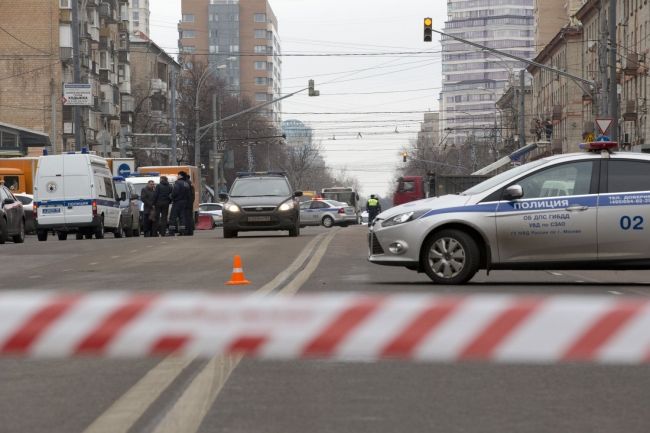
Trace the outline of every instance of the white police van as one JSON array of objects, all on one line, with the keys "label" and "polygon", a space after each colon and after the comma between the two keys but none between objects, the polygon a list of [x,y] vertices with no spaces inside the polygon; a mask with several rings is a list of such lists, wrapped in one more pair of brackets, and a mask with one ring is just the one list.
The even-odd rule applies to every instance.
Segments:
[{"label": "white police van", "polygon": [[55,231],[61,241],[67,239],[68,233],[76,233],[77,239],[90,238],[94,235],[98,239],[103,238],[106,230],[121,235],[121,213],[119,205],[120,198],[115,187],[106,159],[83,152],[81,153],[41,156],[39,159],[34,188],[34,204],[37,221],[37,236],[40,241],[46,241],[48,232]]}]

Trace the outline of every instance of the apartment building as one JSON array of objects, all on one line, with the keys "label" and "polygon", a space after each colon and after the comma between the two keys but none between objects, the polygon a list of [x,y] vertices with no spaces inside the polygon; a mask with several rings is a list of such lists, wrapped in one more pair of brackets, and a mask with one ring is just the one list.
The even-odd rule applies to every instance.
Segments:
[{"label": "apartment building", "polygon": [[577,23],[574,17],[575,14],[585,2],[587,0],[535,0],[534,7],[534,20],[535,42],[536,54],[539,54],[544,48],[555,36],[564,27],[568,25],[575,26]]},{"label": "apartment building", "polygon": [[423,121],[420,126],[420,130],[418,133],[418,144],[426,146],[428,148],[435,148],[439,147],[443,144],[440,139],[439,124],[439,112],[426,112],[423,117]]},{"label": "apartment building", "polygon": [[[449,144],[461,144],[471,140],[481,141],[494,133],[493,127],[496,115],[495,103],[515,74],[525,66],[523,63],[482,50],[447,37],[443,37],[442,44],[443,57],[442,61],[443,87],[440,96],[441,117],[440,124]],[[535,56],[534,41],[534,33],[533,0],[449,0],[444,32],[458,37],[525,58],[530,59]]]},{"label": "apartment building", "polygon": [[[551,153],[563,153],[579,151],[579,143],[581,143],[584,130],[583,111],[583,102],[589,102],[589,92],[585,85],[567,77],[530,64],[528,70],[533,77],[533,111],[528,123],[532,127],[546,125],[550,131],[550,124],[553,130],[550,140]],[[578,77],[582,76],[582,47],[583,29],[579,26],[568,26],[561,29],[536,57],[534,61],[540,64],[558,69]]]},{"label": "apartment building", "polygon": [[81,108],[82,143],[74,143],[73,108],[63,102],[63,83],[73,83],[72,0],[22,0],[12,4],[12,8],[4,8],[0,20],[7,33],[0,34],[0,76],[5,77],[0,84],[0,122],[50,134],[54,152],[66,151],[85,146],[102,153],[110,153],[119,147],[121,137],[130,132],[133,106],[130,94],[128,15],[127,0],[91,0],[79,1],[81,83],[91,84],[94,104]]},{"label": "apartment building", "polygon": [[146,35],[150,35],[150,10],[149,6],[150,0],[129,0],[129,9],[128,13],[129,21],[129,29],[131,34],[136,34],[140,31]]},{"label": "apartment building", "polygon": [[[281,47],[278,31],[278,23],[268,0],[182,0],[182,19],[179,25],[179,46],[184,67],[192,67],[192,62],[205,62],[217,71],[218,76],[225,81],[231,94],[249,101],[253,106],[279,98],[281,82]],[[276,122],[280,119],[281,105],[278,101],[260,112]]]},{"label": "apartment building", "polygon": [[130,47],[131,80],[134,100],[137,108],[134,114],[134,133],[150,133],[169,132],[169,128],[171,117],[170,107],[172,94],[171,90],[172,74],[179,74],[182,66],[153,41],[147,38],[131,36]]}]

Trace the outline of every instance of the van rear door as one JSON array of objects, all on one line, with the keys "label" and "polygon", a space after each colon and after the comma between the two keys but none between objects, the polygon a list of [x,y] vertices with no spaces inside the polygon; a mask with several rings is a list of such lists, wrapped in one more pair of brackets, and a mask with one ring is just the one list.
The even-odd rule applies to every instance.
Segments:
[{"label": "van rear door", "polygon": [[93,218],[92,211],[92,202],[93,198],[91,185],[93,180],[90,164],[87,155],[74,155],[74,157],[70,157],[65,160],[64,165],[65,172],[64,181],[66,197],[65,215],[66,223],[72,225],[83,223],[91,223]]},{"label": "van rear door", "polygon": [[37,180],[37,190],[35,196],[35,200],[38,204],[38,219],[41,224],[65,224],[65,199],[64,170],[64,161],[62,156],[56,155],[41,158],[39,165]]}]

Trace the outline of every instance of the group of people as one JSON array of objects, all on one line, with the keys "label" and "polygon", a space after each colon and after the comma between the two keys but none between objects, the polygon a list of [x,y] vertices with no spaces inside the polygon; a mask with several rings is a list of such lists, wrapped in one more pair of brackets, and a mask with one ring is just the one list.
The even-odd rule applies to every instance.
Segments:
[{"label": "group of people", "polygon": [[[140,199],[143,203],[143,225],[142,230],[145,237],[158,236],[172,236],[176,234],[193,236],[194,226],[193,210],[194,202],[194,188],[188,174],[184,171],[180,171],[173,187],[166,176],[160,176],[160,182],[157,186],[151,179],[141,191]],[[171,204],[171,212],[168,211]]]}]

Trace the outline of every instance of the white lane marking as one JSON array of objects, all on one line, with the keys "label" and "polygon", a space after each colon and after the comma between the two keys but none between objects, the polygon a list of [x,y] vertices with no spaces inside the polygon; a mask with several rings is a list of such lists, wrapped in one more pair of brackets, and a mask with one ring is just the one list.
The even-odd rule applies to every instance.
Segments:
[{"label": "white lane marking", "polygon": [[61,272],[70,272],[74,270],[75,269],[65,269]]},{"label": "white lane marking", "polygon": [[555,276],[560,276],[564,275],[562,273],[554,272],[548,272],[551,274]]},{"label": "white lane marking", "polygon": [[[242,358],[238,356],[219,356],[212,359],[204,369],[199,373],[155,429],[153,433],[176,433],[180,431],[187,433],[196,433],[208,412],[231,374],[237,366]],[[339,230],[332,230],[327,235],[303,270],[278,292],[278,296],[291,296],[295,294],[317,268],[331,241]]]},{"label": "white lane marking", "polygon": [[136,253],[137,251],[138,250],[134,250],[130,251],[130,253]]},{"label": "white lane marking", "polygon": [[575,283],[585,283],[585,281],[581,280],[576,280]]},{"label": "white lane marking", "polygon": [[99,263],[97,262],[93,262],[89,263],[89,265],[96,265]]},{"label": "white lane marking", "polygon": [[127,432],[130,428],[146,410],[190,363],[193,359],[169,356],[153,368],[122,396],[116,401],[83,432],[86,433],[104,433]]},{"label": "white lane marking", "polygon": [[116,259],[120,257],[121,256],[116,255],[115,256],[111,256],[111,259]]},{"label": "white lane marking", "polygon": [[617,291],[607,291],[611,294],[616,295],[622,295],[622,293]]},{"label": "white lane marking", "polygon": [[[180,359],[170,355],[152,369],[87,428],[84,433],[127,433],[149,407],[157,400],[162,393],[185,368],[193,359]],[[230,357],[236,361],[228,363],[221,357],[215,357],[197,377],[208,378],[204,380],[207,386],[223,386],[227,378],[239,361],[236,357]],[[289,277],[288,270],[296,271],[305,261],[315,246],[326,234],[318,236],[309,243],[289,267],[256,292],[256,294],[266,294],[273,290]],[[212,400],[206,405],[205,412],[200,419],[202,420],[218,394],[218,389]],[[220,375],[213,372],[217,365],[222,367]],[[227,365],[230,367],[228,372],[222,369]],[[191,391],[196,398],[198,391]],[[177,431],[187,431],[183,428]],[[185,393],[190,392],[188,387]]]},{"label": "white lane marking", "polygon": [[30,279],[39,279],[43,277],[39,275],[33,275],[28,277]]}]

